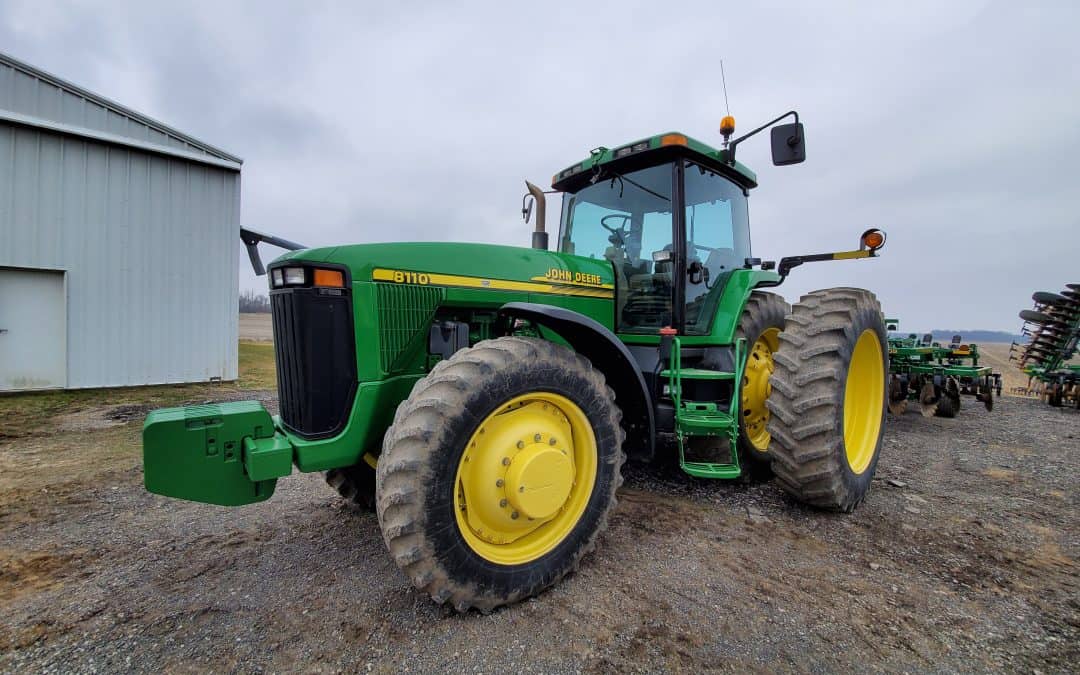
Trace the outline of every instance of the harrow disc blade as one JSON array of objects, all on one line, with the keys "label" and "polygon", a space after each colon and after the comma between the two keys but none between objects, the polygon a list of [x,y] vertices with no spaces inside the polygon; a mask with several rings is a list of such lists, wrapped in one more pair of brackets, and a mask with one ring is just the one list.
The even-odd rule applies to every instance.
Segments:
[{"label": "harrow disc blade", "polygon": [[1068,303],[1068,299],[1061,295],[1055,293],[1042,291],[1033,293],[1032,298],[1037,303],[1048,305],[1063,305]]},{"label": "harrow disc blade", "polygon": [[993,408],[993,391],[991,387],[984,385],[980,387],[980,392],[976,395],[976,399],[982,402],[989,413]]},{"label": "harrow disc blade", "polygon": [[1038,324],[1045,324],[1053,322],[1053,318],[1047,314],[1032,310],[1025,309],[1019,312],[1019,317],[1023,320]]}]

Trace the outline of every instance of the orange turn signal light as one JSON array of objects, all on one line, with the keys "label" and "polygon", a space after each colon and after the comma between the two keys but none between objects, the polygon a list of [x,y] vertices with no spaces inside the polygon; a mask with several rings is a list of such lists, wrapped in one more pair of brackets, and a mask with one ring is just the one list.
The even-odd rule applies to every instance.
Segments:
[{"label": "orange turn signal light", "polygon": [[862,245],[872,251],[879,249],[884,245],[886,237],[883,231],[875,229],[865,231],[861,238]]},{"label": "orange turn signal light", "polygon": [[722,118],[720,125],[720,133],[726,136],[732,134],[735,129],[735,120],[733,116],[727,115]]},{"label": "orange turn signal light", "polygon": [[661,137],[660,145],[663,146],[678,145],[685,146],[688,144],[687,137],[681,134],[668,134]]},{"label": "orange turn signal light", "polygon": [[319,287],[344,288],[344,276],[342,272],[338,270],[314,269],[314,286]]}]

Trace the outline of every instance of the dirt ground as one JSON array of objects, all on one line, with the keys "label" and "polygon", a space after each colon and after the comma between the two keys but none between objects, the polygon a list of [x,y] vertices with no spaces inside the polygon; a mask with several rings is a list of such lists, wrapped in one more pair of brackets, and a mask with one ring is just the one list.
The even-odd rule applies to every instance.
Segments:
[{"label": "dirt ground", "polygon": [[969,671],[1072,672],[1080,661],[1080,509],[1080,412],[1005,396],[991,414],[968,398],[957,419],[926,419],[914,412],[890,420],[874,489],[862,507],[851,515],[823,514],[794,505],[773,483],[749,485],[707,481],[631,466],[609,529],[577,573],[538,598],[491,614],[455,615],[414,592],[387,554],[374,515],[349,509],[317,475],[293,474],[268,503],[229,509],[170,500],[146,493],[141,484],[139,429],[147,408],[239,396],[273,401],[268,345],[242,348],[242,379],[236,386],[200,386],[0,398],[0,672],[218,671],[429,672]]}]

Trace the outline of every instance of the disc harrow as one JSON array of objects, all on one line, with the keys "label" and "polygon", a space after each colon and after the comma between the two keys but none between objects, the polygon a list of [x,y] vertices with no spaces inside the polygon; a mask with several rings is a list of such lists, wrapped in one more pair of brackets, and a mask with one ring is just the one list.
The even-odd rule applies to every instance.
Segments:
[{"label": "disc harrow", "polygon": [[1020,333],[1029,339],[1026,344],[1013,343],[1010,349],[1010,357],[1029,378],[1026,393],[1036,395],[1052,406],[1061,407],[1069,403],[1080,409],[1080,363],[1074,363],[1080,338],[1080,283],[1070,283],[1059,293],[1039,291],[1032,294],[1033,308],[1021,310],[1018,316],[1024,321]]}]

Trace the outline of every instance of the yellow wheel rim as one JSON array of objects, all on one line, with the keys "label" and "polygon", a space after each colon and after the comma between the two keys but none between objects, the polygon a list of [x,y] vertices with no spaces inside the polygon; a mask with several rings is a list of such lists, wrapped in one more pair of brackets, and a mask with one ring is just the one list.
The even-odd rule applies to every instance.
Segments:
[{"label": "yellow wheel rim", "polygon": [[743,378],[740,398],[743,434],[755,449],[761,452],[767,451],[771,437],[766,428],[770,415],[765,403],[771,392],[769,378],[775,369],[773,355],[779,347],[779,328],[769,328],[762,333],[754,343],[747,357]]},{"label": "yellow wheel rim", "polygon": [[848,370],[844,399],[843,422],[845,451],[849,466],[855,474],[863,474],[874,457],[880,435],[885,387],[885,377],[880,339],[871,328],[862,332],[856,343]]},{"label": "yellow wheel rim", "polygon": [[536,392],[511,399],[485,418],[471,437],[459,462],[455,480],[455,516],[459,531],[470,548],[487,561],[504,565],[524,564],[545,556],[568,536],[582,517],[591,496],[597,473],[597,445],[592,427],[583,411],[566,397],[548,392]]}]

